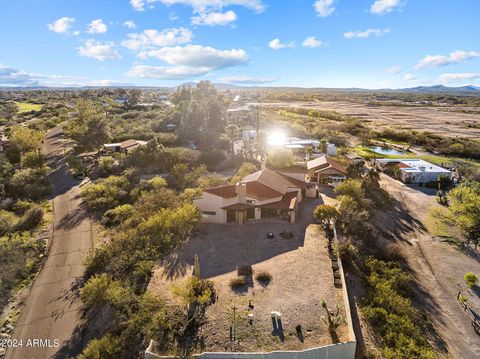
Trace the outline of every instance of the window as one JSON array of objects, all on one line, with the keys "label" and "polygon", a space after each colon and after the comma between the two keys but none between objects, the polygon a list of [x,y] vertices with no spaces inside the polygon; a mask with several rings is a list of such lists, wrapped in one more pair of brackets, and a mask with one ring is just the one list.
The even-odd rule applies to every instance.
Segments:
[{"label": "window", "polygon": [[202,214],[205,215],[216,215],[216,212],[212,211],[202,211]]},{"label": "window", "polygon": [[247,200],[246,202],[249,204],[254,204],[255,202],[255,200]]}]

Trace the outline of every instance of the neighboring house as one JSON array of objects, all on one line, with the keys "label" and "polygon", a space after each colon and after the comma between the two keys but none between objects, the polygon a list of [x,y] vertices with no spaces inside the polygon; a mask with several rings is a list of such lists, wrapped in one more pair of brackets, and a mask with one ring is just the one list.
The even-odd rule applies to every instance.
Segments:
[{"label": "neighboring house", "polygon": [[273,217],[288,219],[291,223],[295,222],[299,203],[301,202],[306,189],[306,182],[268,169],[264,169],[247,176],[235,185],[224,185],[203,190],[201,197],[194,199],[194,204],[201,211],[203,223],[228,223],[235,222],[241,224],[247,221]]},{"label": "neighboring house", "polygon": [[147,144],[147,141],[146,141],[130,139],[119,143],[112,143],[104,144],[103,147],[106,152],[120,152],[127,153],[132,150],[140,146],[143,146]]},{"label": "neighboring house", "polygon": [[353,164],[357,164],[360,163],[365,162],[363,158],[356,153],[349,153],[344,156]]},{"label": "neighboring house", "polygon": [[322,156],[307,162],[307,176],[310,182],[315,182],[318,184],[322,183],[330,185],[334,187],[346,179],[347,172],[345,168],[342,164],[335,160],[327,156]]},{"label": "neighboring house", "polygon": [[451,180],[452,176],[452,172],[446,169],[420,159],[376,159],[375,163],[381,171],[387,170],[389,167],[398,166],[400,179],[405,183],[421,183],[436,182],[441,174],[448,176]]},{"label": "neighboring house", "polygon": [[249,142],[255,140],[257,133],[255,130],[243,130],[242,133],[242,139]]},{"label": "neighboring house", "polygon": [[127,103],[128,102],[128,98],[123,96],[118,96],[120,97],[117,97],[114,101],[119,104],[123,105]]}]

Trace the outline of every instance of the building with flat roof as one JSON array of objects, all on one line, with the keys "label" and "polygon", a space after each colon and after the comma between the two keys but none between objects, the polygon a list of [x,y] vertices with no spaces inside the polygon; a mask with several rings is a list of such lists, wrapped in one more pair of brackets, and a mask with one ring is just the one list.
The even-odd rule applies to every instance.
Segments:
[{"label": "building with flat roof", "polygon": [[405,183],[414,183],[421,184],[419,183],[437,182],[439,175],[445,175],[452,179],[452,172],[444,168],[420,159],[376,159],[375,163],[381,170],[385,170],[393,166],[398,166],[400,174],[400,179]]}]

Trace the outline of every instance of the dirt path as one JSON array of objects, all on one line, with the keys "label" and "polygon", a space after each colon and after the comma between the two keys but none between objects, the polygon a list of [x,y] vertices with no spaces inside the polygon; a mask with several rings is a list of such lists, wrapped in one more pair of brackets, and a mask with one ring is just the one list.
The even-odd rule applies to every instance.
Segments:
[{"label": "dirt path", "polygon": [[[480,358],[480,337],[476,334],[456,298],[457,293],[464,288],[463,275],[469,270],[480,273],[480,263],[446,243],[431,235],[423,226],[427,215],[431,206],[436,205],[434,196],[428,194],[407,186],[382,174],[381,179],[382,186],[401,203],[407,211],[406,221],[410,228],[405,227],[399,232],[403,240],[400,244],[401,249],[419,287],[420,294],[419,303],[426,310],[439,333],[447,344],[450,352],[457,358]],[[471,297],[475,300],[479,298]]]},{"label": "dirt path", "polygon": [[[83,272],[82,262],[85,255],[92,247],[92,239],[91,224],[81,206],[78,181],[74,180],[68,172],[64,160],[64,150],[66,145],[58,128],[50,132],[45,139],[43,149],[49,160],[49,165],[52,169],[49,180],[53,188],[54,198],[54,211],[53,215],[54,231],[48,256],[44,266],[34,282],[16,325],[11,338],[23,341],[22,347],[8,349],[6,355],[7,359],[25,359],[64,358],[69,357],[76,352],[76,337],[83,322],[82,315],[82,305],[77,294],[78,285]],[[43,343],[38,343],[33,347],[27,347],[29,339],[43,339]]]}]

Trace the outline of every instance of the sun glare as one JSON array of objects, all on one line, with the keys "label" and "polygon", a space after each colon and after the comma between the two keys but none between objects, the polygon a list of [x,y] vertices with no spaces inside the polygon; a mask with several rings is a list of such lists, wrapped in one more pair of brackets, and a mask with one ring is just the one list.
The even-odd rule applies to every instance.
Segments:
[{"label": "sun glare", "polygon": [[270,145],[277,146],[284,144],[286,140],[286,135],[284,132],[280,131],[276,130],[278,131],[275,131],[268,136],[268,142]]}]

